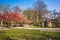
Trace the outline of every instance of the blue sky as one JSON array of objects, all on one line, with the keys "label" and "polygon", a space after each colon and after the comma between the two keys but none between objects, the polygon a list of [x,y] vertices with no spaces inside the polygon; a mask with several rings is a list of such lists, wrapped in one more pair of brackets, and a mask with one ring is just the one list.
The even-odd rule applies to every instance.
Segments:
[{"label": "blue sky", "polygon": [[[27,8],[31,8],[33,6],[34,2],[35,1],[37,0],[0,0],[0,2],[3,6],[4,5],[8,3],[13,7],[16,6],[18,6],[24,9]],[[53,9],[60,10],[60,0],[43,0],[46,4],[48,9],[51,10],[55,10]]]}]

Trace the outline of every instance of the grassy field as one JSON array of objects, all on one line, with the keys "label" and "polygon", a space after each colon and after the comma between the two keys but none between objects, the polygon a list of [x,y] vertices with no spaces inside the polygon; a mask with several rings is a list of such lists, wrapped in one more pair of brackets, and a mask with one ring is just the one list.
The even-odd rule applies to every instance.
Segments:
[{"label": "grassy field", "polygon": [[47,27],[37,26],[31,25],[30,28],[60,28],[60,27],[53,27],[45,26]]},{"label": "grassy field", "polygon": [[54,28],[52,27],[47,27],[37,26],[31,25],[30,28]]},{"label": "grassy field", "polygon": [[0,40],[50,40],[48,39],[56,40],[60,40],[60,33],[52,32],[45,32],[37,30],[31,30],[19,29],[11,29],[9,30],[0,30]]}]

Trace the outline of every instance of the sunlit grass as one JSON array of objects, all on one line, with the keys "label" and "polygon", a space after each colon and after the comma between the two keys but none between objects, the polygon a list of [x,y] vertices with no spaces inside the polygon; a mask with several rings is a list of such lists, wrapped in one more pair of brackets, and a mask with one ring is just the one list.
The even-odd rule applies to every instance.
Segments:
[{"label": "sunlit grass", "polygon": [[32,30],[20,29],[12,29],[8,30],[0,30],[0,40],[42,40],[46,39],[44,40],[51,38],[58,38],[56,39],[60,38],[60,33],[52,32],[45,32],[37,30]]}]

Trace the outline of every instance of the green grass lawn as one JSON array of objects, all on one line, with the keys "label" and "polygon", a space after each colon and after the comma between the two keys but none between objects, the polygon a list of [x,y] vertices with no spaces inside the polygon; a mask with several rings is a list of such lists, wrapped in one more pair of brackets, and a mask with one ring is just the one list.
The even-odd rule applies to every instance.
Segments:
[{"label": "green grass lawn", "polygon": [[47,27],[37,26],[31,25],[30,28],[53,28],[51,27]]},{"label": "green grass lawn", "polygon": [[30,28],[60,28],[60,27],[51,27],[45,26],[47,27],[37,26],[31,25]]},{"label": "green grass lawn", "polygon": [[38,26],[31,25],[30,28],[40,28],[42,27]]},{"label": "green grass lawn", "polygon": [[52,32],[45,32],[37,30],[32,30],[20,29],[11,29],[9,30],[0,30],[0,40],[46,40],[51,39],[56,40],[60,40],[60,33]]}]

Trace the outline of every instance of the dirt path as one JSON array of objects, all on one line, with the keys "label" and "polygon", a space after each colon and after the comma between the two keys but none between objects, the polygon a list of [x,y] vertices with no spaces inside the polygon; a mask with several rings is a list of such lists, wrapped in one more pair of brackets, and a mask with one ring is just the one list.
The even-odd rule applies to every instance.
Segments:
[{"label": "dirt path", "polygon": [[33,30],[37,30],[49,32],[60,32],[60,28],[31,28],[19,27],[7,28],[3,28],[5,27],[1,28],[0,29],[0,30],[4,30],[15,29],[22,29]]},{"label": "dirt path", "polygon": [[24,29],[33,30],[37,30],[49,32],[60,32],[60,28],[24,28],[16,27],[19,29]]}]

